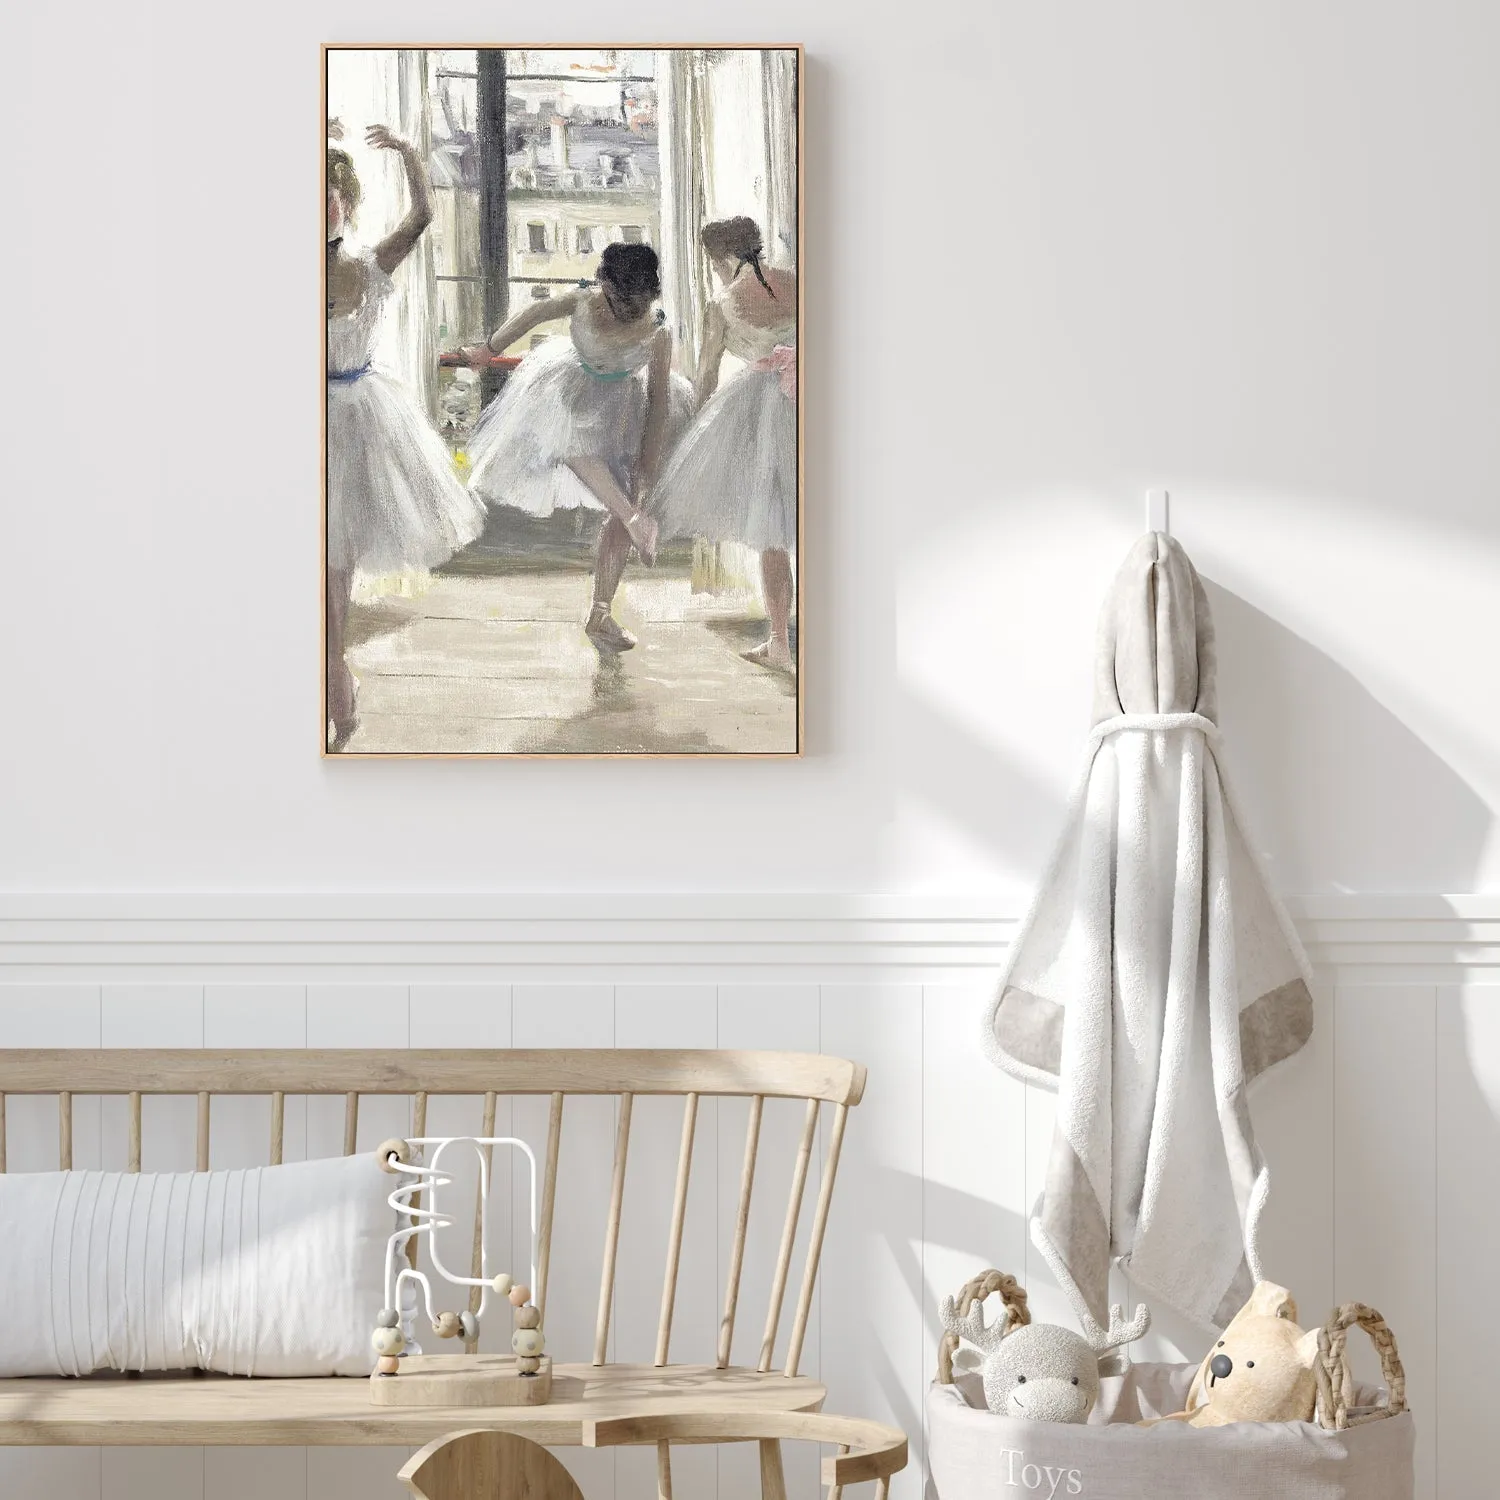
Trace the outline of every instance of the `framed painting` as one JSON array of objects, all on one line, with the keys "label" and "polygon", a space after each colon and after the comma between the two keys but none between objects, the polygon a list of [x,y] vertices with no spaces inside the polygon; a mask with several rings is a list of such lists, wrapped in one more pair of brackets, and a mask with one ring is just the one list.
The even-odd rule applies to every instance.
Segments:
[{"label": "framed painting", "polygon": [[323,585],[324,665],[320,742],[325,756],[795,756],[801,752],[799,592],[801,517],[800,47],[409,47],[330,45],[323,48],[325,145]]}]

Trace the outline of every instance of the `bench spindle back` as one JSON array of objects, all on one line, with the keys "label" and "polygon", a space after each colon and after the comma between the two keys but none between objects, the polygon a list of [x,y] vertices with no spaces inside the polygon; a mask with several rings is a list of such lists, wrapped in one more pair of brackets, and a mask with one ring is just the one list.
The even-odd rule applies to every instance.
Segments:
[{"label": "bench spindle back", "polygon": [[[74,1096],[123,1095],[128,1102],[128,1170],[143,1170],[143,1097],[161,1095],[197,1096],[195,1167],[209,1170],[213,1097],[270,1096],[269,1165],[284,1162],[286,1096],[344,1097],[343,1152],[358,1150],[361,1099],[365,1096],[405,1096],[412,1136],[426,1136],[429,1099],[436,1096],[474,1096],[484,1101],[474,1134],[494,1137],[499,1100],[537,1095],[548,1099],[546,1140],[541,1162],[534,1302],[545,1318],[551,1278],[566,1100],[603,1095],[617,1102],[592,1354],[594,1364],[606,1364],[615,1320],[621,1229],[626,1217],[632,1122],[638,1096],[681,1097],[682,1110],[655,1337],[654,1365],[669,1364],[702,1100],[748,1099],[748,1118],[715,1354],[717,1368],[730,1366],[739,1315],[758,1170],[764,1165],[767,1101],[803,1100],[804,1108],[755,1368],[768,1373],[775,1360],[820,1125],[831,1115],[818,1190],[802,1261],[783,1367],[786,1376],[797,1375],[805,1343],[848,1114],[864,1092],[864,1068],[840,1059],[798,1053],[646,1050],[502,1051],[172,1051],[78,1050],[0,1050],[0,1172],[7,1170],[7,1095],[55,1095],[58,1101],[59,1169],[74,1166]],[[482,1215],[476,1200],[470,1275],[479,1276]],[[474,1288],[468,1305],[476,1310],[480,1292]],[[408,1248],[415,1265],[416,1240]]]}]

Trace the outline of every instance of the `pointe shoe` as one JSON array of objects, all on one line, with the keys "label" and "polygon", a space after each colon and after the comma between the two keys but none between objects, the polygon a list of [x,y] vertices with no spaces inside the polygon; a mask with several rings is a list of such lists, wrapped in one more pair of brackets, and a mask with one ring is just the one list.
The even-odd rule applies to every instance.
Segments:
[{"label": "pointe shoe", "polygon": [[753,664],[791,675],[796,675],[796,664],[787,645],[769,639],[759,645],[741,653],[743,659]]},{"label": "pointe shoe", "polygon": [[655,518],[638,509],[624,525],[643,563],[649,567],[655,564],[659,535],[659,525]]},{"label": "pointe shoe", "polygon": [[596,605],[592,608],[585,625],[585,633],[597,648],[617,652],[627,651],[637,645],[637,639],[614,620],[607,606]]}]

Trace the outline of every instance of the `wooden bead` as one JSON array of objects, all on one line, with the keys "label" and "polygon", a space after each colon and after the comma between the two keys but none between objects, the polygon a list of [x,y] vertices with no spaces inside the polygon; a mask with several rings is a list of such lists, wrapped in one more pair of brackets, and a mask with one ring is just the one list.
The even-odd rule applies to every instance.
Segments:
[{"label": "wooden bead", "polygon": [[449,1339],[457,1336],[461,1330],[461,1322],[458,1314],[450,1311],[442,1312],[433,1323],[433,1330],[441,1339]]},{"label": "wooden bead", "polygon": [[531,1305],[515,1308],[514,1315],[514,1326],[518,1329],[530,1329],[539,1328],[541,1321],[541,1316],[537,1308]]},{"label": "wooden bead", "polygon": [[377,1327],[372,1335],[371,1344],[377,1355],[384,1357],[393,1357],[401,1353],[405,1345],[405,1337],[399,1328]]},{"label": "wooden bead", "polygon": [[541,1364],[541,1358],[533,1356],[522,1356],[517,1358],[517,1364],[520,1374],[533,1375],[539,1371]]},{"label": "wooden bead", "polygon": [[390,1138],[381,1143],[376,1152],[377,1160],[381,1170],[390,1174],[396,1174],[400,1168],[389,1159],[394,1156],[400,1164],[410,1161],[411,1149],[407,1141],[397,1138]]},{"label": "wooden bead", "polygon": [[523,1285],[513,1285],[508,1294],[510,1302],[517,1307],[523,1306],[530,1301],[531,1295],[530,1288]]},{"label": "wooden bead", "polygon": [[396,1375],[399,1371],[400,1363],[399,1359],[393,1356],[382,1356],[377,1362],[377,1374],[384,1376]]},{"label": "wooden bead", "polygon": [[377,1316],[377,1327],[392,1328],[399,1326],[400,1319],[397,1310],[390,1308],[385,1308]]},{"label": "wooden bead", "polygon": [[460,1315],[461,1332],[464,1338],[469,1341],[477,1341],[480,1333],[480,1326],[477,1318],[474,1313],[465,1308]]},{"label": "wooden bead", "polygon": [[519,1329],[514,1332],[512,1339],[512,1349],[516,1355],[524,1357],[535,1357],[543,1353],[545,1348],[545,1339],[540,1329]]},{"label": "wooden bead", "polygon": [[500,1273],[493,1278],[492,1285],[493,1289],[497,1295],[504,1297],[508,1296],[514,1285],[513,1277],[507,1273]]}]

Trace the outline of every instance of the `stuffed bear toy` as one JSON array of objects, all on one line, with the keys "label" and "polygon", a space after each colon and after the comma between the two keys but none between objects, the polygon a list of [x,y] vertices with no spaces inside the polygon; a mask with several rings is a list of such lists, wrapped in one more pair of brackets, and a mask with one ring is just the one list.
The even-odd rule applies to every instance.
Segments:
[{"label": "stuffed bear toy", "polygon": [[1313,1421],[1316,1403],[1316,1365],[1320,1330],[1305,1331],[1296,1324],[1297,1306],[1287,1289],[1265,1282],[1257,1284],[1248,1303],[1230,1322],[1203,1362],[1190,1388],[1185,1411],[1164,1419],[1187,1422],[1196,1427],[1214,1427],[1239,1422]]},{"label": "stuffed bear toy", "polygon": [[1146,1333],[1151,1317],[1143,1306],[1128,1325],[1119,1306],[1112,1306],[1110,1328],[1102,1330],[1092,1318],[1084,1318],[1084,1336],[1059,1325],[1018,1323],[1008,1304],[995,1323],[985,1326],[982,1301],[975,1301],[963,1318],[950,1296],[941,1304],[941,1319],[947,1332],[970,1343],[982,1355],[980,1369],[987,1406],[991,1412],[1030,1420],[1065,1423],[1085,1423],[1098,1399],[1100,1376],[1122,1373],[1124,1361],[1118,1350]]}]

